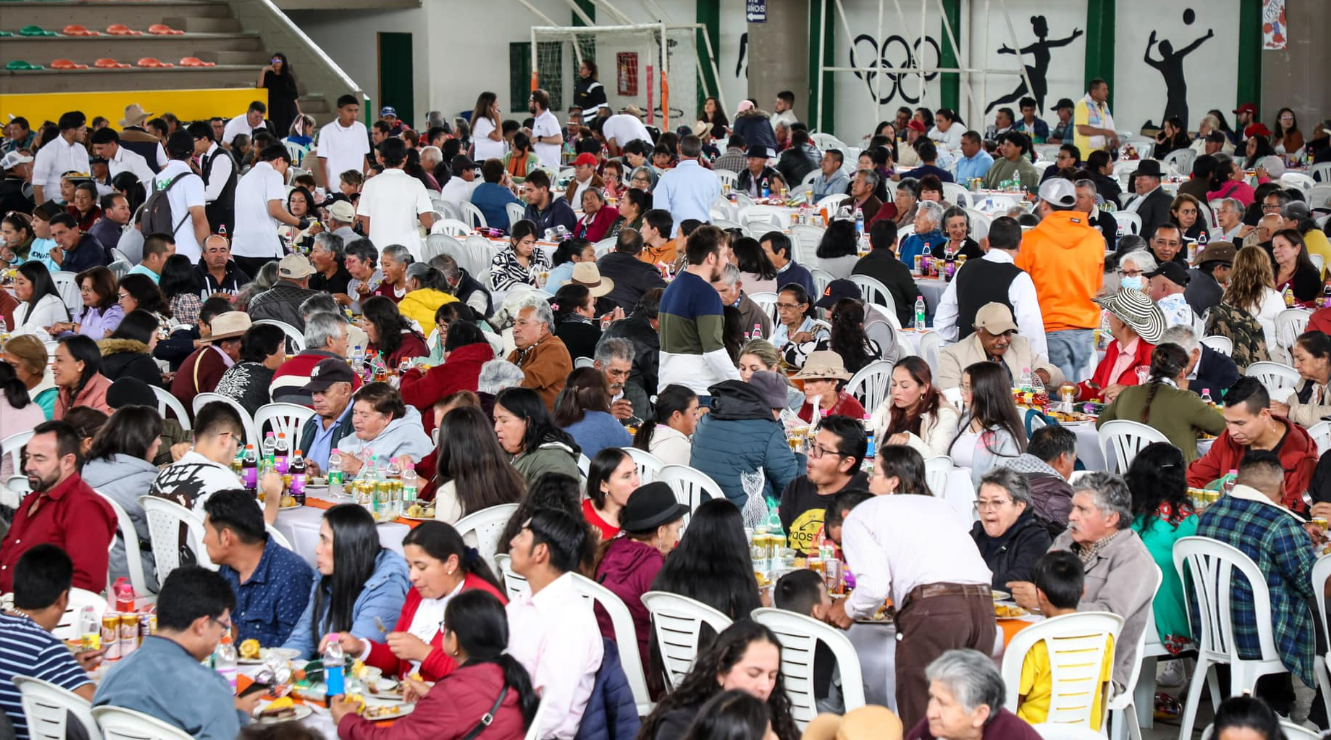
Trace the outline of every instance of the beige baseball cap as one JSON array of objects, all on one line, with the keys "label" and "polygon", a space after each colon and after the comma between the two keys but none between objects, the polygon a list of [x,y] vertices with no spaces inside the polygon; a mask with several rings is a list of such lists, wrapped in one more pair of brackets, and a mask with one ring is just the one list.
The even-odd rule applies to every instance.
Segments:
[{"label": "beige baseball cap", "polygon": [[976,329],[983,329],[991,334],[995,335],[1017,330],[1017,326],[1014,320],[1012,312],[1006,305],[995,302],[990,302],[981,307],[976,314],[973,326]]}]

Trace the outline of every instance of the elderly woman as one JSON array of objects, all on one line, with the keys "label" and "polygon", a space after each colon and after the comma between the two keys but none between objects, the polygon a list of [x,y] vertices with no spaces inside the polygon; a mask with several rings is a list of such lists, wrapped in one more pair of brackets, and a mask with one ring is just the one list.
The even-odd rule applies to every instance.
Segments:
[{"label": "elderly woman", "polygon": [[546,473],[559,473],[579,478],[578,457],[581,451],[574,439],[557,425],[539,396],[532,389],[511,387],[497,393],[494,406],[494,429],[500,445],[512,458],[513,467],[524,477],[529,486]]},{"label": "elderly woman", "polygon": [[1009,581],[1033,581],[1036,561],[1049,549],[1052,539],[1044,525],[1035,517],[1031,491],[1026,477],[1006,467],[996,467],[982,476],[975,506],[980,520],[973,525],[971,535],[987,565],[993,573],[992,588],[1002,590]]},{"label": "elderly woman", "polygon": [[[780,351],[792,342],[798,344],[826,338],[829,331],[816,323],[817,317],[813,304],[814,298],[808,295],[803,287],[797,283],[790,283],[782,287],[778,295],[777,310],[777,319],[771,337],[771,343],[776,350]],[[774,366],[762,369],[774,370]]]},{"label": "elderly woman", "polygon": [[573,232],[575,237],[585,238],[590,242],[596,242],[606,238],[612,226],[619,217],[618,209],[605,204],[602,193],[594,188],[588,188],[582,194],[582,207],[584,214],[577,223]]},{"label": "elderly woman", "polygon": [[801,371],[792,378],[803,381],[805,400],[798,413],[799,419],[811,424],[814,416],[814,404],[818,405],[818,416],[843,415],[855,419],[863,419],[867,413],[858,400],[842,390],[853,375],[846,368],[840,356],[835,351],[826,350],[813,352],[805,362]]},{"label": "elderly woman", "polygon": [[419,411],[405,405],[398,391],[387,383],[377,382],[365,385],[354,394],[352,418],[354,433],[342,439],[337,445],[341,453],[342,469],[353,476],[365,463],[365,455],[372,454],[377,457],[381,466],[387,465],[387,461],[404,455],[410,457],[413,464],[430,454],[434,447],[429,435],[425,433]]},{"label": "elderly woman", "polygon": [[655,170],[650,166],[645,165],[635,168],[632,172],[629,179],[629,187],[633,189],[641,190],[649,192],[653,191],[657,181],[657,175]]},{"label": "elderly woman", "polygon": [[1112,402],[1124,388],[1142,383],[1149,371],[1151,355],[1165,328],[1164,313],[1146,294],[1138,290],[1126,288],[1111,296],[1093,300],[1110,314],[1108,319],[1112,340],[1091,379],[1080,383],[1079,399]]},{"label": "elderly woman", "polygon": [[400,245],[391,245],[383,249],[380,256],[380,267],[383,277],[382,281],[374,292],[374,295],[386,297],[395,304],[399,303],[406,295],[409,289],[407,285],[407,268],[413,261],[411,254],[406,248]]},{"label": "elderly woman", "polygon": [[883,218],[890,218],[901,228],[914,223],[921,192],[919,179],[907,177],[901,180],[894,191],[891,203],[886,203],[874,219]]},{"label": "elderly woman", "polygon": [[934,259],[945,259],[961,256],[967,259],[978,259],[985,255],[976,240],[970,237],[971,229],[970,217],[964,208],[953,206],[945,210],[942,222],[946,241],[933,246],[931,252]]},{"label": "elderly woman", "polygon": [[557,394],[562,389],[569,374],[573,369],[571,356],[563,341],[553,334],[555,323],[550,303],[534,295],[529,295],[518,301],[513,328],[514,349],[506,359],[521,368],[524,374],[523,386],[537,391],[548,409],[553,410]]},{"label": "elderly woman", "polygon": [[1304,380],[1294,395],[1289,398],[1287,404],[1272,400],[1270,405],[1272,413],[1283,416],[1304,427],[1310,427],[1331,414],[1331,394],[1327,385],[1331,380],[1331,338],[1319,331],[1310,331],[1299,336],[1292,350],[1293,366]]},{"label": "elderly woman", "polygon": [[915,232],[904,239],[901,244],[899,257],[902,262],[913,270],[915,265],[915,256],[931,253],[935,247],[947,242],[947,237],[942,230],[945,212],[940,204],[929,201],[919,201],[916,205],[916,213],[914,219]]},{"label": "elderly woman", "polygon": [[905,737],[912,740],[1039,740],[1041,736],[1035,729],[1003,706],[1006,692],[1003,678],[990,656],[974,650],[952,650],[942,654],[926,667],[925,676],[928,681],[929,702],[927,716],[907,732]]},{"label": "elderly woman", "polygon": [[[1199,156],[1206,154],[1206,136],[1212,132],[1220,129],[1220,122],[1214,115],[1208,114],[1202,118],[1199,124],[1198,135],[1189,147]],[[1233,154],[1233,144],[1226,138],[1221,150],[1224,154]]]}]

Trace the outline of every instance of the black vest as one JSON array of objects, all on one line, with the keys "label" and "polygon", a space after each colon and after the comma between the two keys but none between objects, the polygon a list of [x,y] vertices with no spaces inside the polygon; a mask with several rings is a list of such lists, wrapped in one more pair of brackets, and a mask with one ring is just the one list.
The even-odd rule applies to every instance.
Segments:
[{"label": "black vest", "polygon": [[230,174],[221,192],[215,200],[205,205],[205,212],[212,232],[217,233],[220,226],[225,225],[229,239],[234,237],[234,203],[235,189],[239,178],[238,169],[234,159],[229,152],[220,146],[216,146],[211,156],[206,155],[201,161],[200,168],[202,179],[207,186],[213,163],[217,157],[224,157],[231,162]]},{"label": "black vest", "polygon": [[957,325],[959,342],[973,334],[975,317],[981,307],[992,302],[1000,303],[1013,310],[1008,296],[1011,283],[1022,270],[1013,264],[995,262],[983,259],[967,260],[963,268],[956,274],[958,311]]}]

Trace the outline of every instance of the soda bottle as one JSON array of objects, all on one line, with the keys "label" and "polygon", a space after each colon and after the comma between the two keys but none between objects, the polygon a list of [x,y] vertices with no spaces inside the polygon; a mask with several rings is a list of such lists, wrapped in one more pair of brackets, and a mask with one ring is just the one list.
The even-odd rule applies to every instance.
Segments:
[{"label": "soda bottle", "polygon": [[328,465],[327,477],[330,495],[342,495],[344,491],[344,485],[340,451],[334,448],[330,453]]},{"label": "soda bottle", "polygon": [[759,339],[763,338],[761,323],[755,323],[752,331],[751,338],[755,339]]},{"label": "soda bottle", "polygon": [[1214,402],[1209,392],[1209,388],[1203,388],[1202,393],[1200,398],[1206,405],[1210,406],[1214,406]]},{"label": "soda bottle", "polygon": [[322,660],[325,676],[326,696],[331,697],[345,694],[344,668],[345,660],[343,651],[337,633],[329,633],[326,637],[327,644],[323,652]]},{"label": "soda bottle", "polygon": [[770,187],[770,183],[768,178],[763,178],[761,185],[761,198],[769,198],[771,193]]},{"label": "soda bottle", "polygon": [[290,454],[290,446],[285,437],[285,433],[279,433],[274,448],[274,466],[277,473],[285,475],[288,471]]},{"label": "soda bottle", "polygon": [[1224,495],[1232,495],[1232,492],[1236,484],[1237,473],[1237,469],[1231,469],[1222,479],[1222,488]]},{"label": "soda bottle", "polygon": [[307,467],[301,450],[295,450],[288,466],[288,471],[291,477],[290,492],[300,506],[305,504],[305,491]]},{"label": "soda bottle", "polygon": [[258,474],[257,463],[258,462],[256,452],[253,445],[245,445],[244,458],[242,464],[242,483],[245,488],[252,491],[257,489]]},{"label": "soda bottle", "polygon": [[1032,380],[1033,376],[1029,367],[1024,367],[1019,377],[1019,382],[1018,386],[1023,394],[1033,392],[1033,384]]},{"label": "soda bottle", "polygon": [[1295,304],[1295,297],[1291,290],[1293,289],[1287,287],[1283,293],[1283,299],[1287,308],[1292,308]]},{"label": "soda bottle", "polygon": [[271,460],[275,460],[275,453],[277,444],[274,432],[268,431],[266,435],[261,447],[261,458],[266,461]]},{"label": "soda bottle", "polygon": [[237,680],[237,651],[233,644],[229,633],[225,633],[214,651],[213,656],[213,668],[226,679],[230,686],[233,693],[235,692]]},{"label": "soda bottle", "polygon": [[1047,391],[1038,374],[1032,374],[1032,389],[1034,406],[1043,410],[1048,405],[1049,399]]},{"label": "soda bottle", "polygon": [[914,310],[915,322],[915,331],[924,331],[926,328],[926,305],[922,295],[916,298]]},{"label": "soda bottle", "polygon": [[863,211],[858,205],[855,209],[854,214],[857,235],[862,235],[864,232],[864,228],[865,224]]}]

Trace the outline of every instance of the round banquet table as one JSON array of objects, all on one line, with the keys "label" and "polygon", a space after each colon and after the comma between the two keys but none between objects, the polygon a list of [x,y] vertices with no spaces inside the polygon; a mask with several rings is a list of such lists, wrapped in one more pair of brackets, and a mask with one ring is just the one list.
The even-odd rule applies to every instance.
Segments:
[{"label": "round banquet table", "polygon": [[915,282],[925,300],[927,315],[930,325],[932,325],[932,319],[935,314],[943,294],[948,286],[948,282],[938,278],[924,278],[916,277]]},{"label": "round banquet table", "polygon": [[[315,549],[318,543],[320,525],[324,512],[323,508],[308,504],[304,506],[279,511],[275,527],[290,543],[294,552],[298,554],[312,567],[316,567]],[[402,541],[410,530],[409,525],[394,521],[378,523],[377,529],[382,546],[403,555]],[[351,497],[331,497],[325,488],[307,491],[307,499],[315,499],[332,504],[352,503]]]}]

